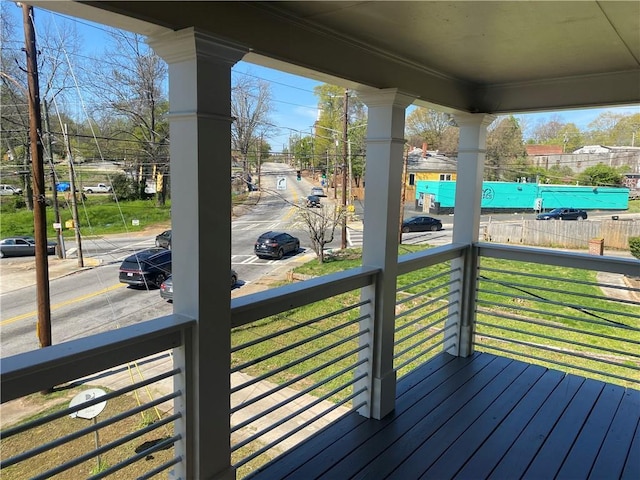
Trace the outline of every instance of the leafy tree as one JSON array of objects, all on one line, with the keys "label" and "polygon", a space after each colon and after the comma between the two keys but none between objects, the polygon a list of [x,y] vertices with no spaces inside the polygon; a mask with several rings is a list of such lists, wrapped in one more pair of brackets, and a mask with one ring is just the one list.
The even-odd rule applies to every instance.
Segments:
[{"label": "leafy tree", "polygon": [[313,208],[299,207],[297,214],[298,218],[304,223],[312,243],[312,247],[320,263],[324,263],[324,246],[333,241],[335,232],[338,225],[342,225],[343,218],[346,214],[346,210],[342,208],[331,205],[324,204],[320,209]]},{"label": "leafy tree", "polygon": [[518,159],[526,158],[526,151],[522,137],[522,133],[517,120],[514,116],[497,118],[490,126],[488,130],[487,141],[487,149],[485,167],[485,180],[499,180],[503,179],[504,173],[508,170],[510,165],[514,165]]},{"label": "leafy tree", "polygon": [[407,116],[405,128],[407,136],[412,144],[419,142],[417,146],[421,146],[425,141],[429,149],[434,150],[443,150],[445,135],[454,128],[451,123],[451,117],[449,114],[430,109],[418,107]]},{"label": "leafy tree", "polygon": [[112,176],[111,179],[111,184],[114,196],[120,200],[134,200],[139,198],[137,182],[131,177],[120,173]]},{"label": "leafy tree", "polygon": [[599,164],[585,169],[577,178],[578,182],[583,185],[606,186],[621,186],[623,182],[623,174],[620,169],[599,163]]}]

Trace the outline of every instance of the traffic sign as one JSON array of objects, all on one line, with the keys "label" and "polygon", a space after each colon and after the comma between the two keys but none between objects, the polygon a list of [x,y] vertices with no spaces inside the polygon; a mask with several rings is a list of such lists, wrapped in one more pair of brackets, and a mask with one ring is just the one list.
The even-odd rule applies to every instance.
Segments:
[{"label": "traffic sign", "polygon": [[286,190],[286,177],[277,177],[276,186],[277,186],[277,190]]}]

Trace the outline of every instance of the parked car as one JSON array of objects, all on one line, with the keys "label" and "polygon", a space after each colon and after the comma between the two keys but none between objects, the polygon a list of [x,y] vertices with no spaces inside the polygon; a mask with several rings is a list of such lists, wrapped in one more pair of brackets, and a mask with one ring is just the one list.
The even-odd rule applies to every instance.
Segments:
[{"label": "parked car", "polygon": [[0,184],[0,195],[18,195],[22,194],[22,190],[21,188],[6,184]]},{"label": "parked car", "polygon": [[93,186],[91,186],[83,187],[83,192],[90,194],[95,193],[110,193],[112,190],[111,186],[109,186],[103,183],[98,183],[97,185]]},{"label": "parked car", "polygon": [[[18,236],[14,237],[10,237],[0,240],[0,258],[12,256],[35,256],[35,251],[36,243],[34,238],[30,236]],[[55,250],[58,242],[51,241],[47,241],[47,254],[50,255],[55,254]]]},{"label": "parked car", "polygon": [[315,195],[311,195],[307,197],[306,202],[306,206],[309,207],[322,207],[319,197]]},{"label": "parked car", "polygon": [[313,196],[324,197],[326,196],[324,191],[322,187],[313,187],[311,191],[311,195]]},{"label": "parked car", "polygon": [[583,210],[576,209],[570,208],[557,208],[547,212],[538,214],[536,217],[537,220],[587,220],[587,212]]},{"label": "parked car", "polygon": [[254,251],[258,258],[275,258],[280,259],[286,254],[299,251],[300,246],[299,239],[287,233],[282,232],[268,231],[259,236],[254,246]]},{"label": "parked car", "polygon": [[164,280],[160,286],[160,296],[170,302],[174,301],[173,300],[173,287],[172,276],[169,276]]},{"label": "parked car", "polygon": [[122,263],[119,270],[119,279],[121,283],[125,283],[133,286],[144,287],[152,286],[159,287],[171,274],[172,264],[171,251],[160,247],[156,247],[138,252],[126,258]]},{"label": "parked car", "polygon": [[168,248],[166,249],[171,249],[172,230],[168,230],[163,232],[156,236],[155,240],[155,244],[157,247]]},{"label": "parked car", "polygon": [[414,216],[403,221],[402,226],[402,232],[405,233],[409,232],[432,231],[437,231],[442,229],[442,225],[441,221],[435,218],[427,216]]},{"label": "parked car", "polygon": [[[172,277],[171,275],[165,279],[160,286],[160,296],[165,299],[171,302],[173,301],[173,284]],[[238,280],[237,274],[235,270],[231,269],[231,289],[235,286]]]}]

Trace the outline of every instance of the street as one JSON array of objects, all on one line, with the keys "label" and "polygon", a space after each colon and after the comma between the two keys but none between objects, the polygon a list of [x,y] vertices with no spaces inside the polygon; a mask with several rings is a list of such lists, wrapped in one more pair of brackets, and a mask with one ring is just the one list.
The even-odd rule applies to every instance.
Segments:
[{"label": "street", "polygon": [[[83,250],[86,264],[93,262],[100,266],[74,271],[70,274],[50,280],[50,293],[52,341],[58,343],[93,334],[118,328],[172,313],[172,305],[161,298],[157,289],[148,290],[131,288],[118,281],[118,268],[123,259],[134,252],[154,246],[155,235],[144,237],[122,234],[83,240]],[[257,279],[289,268],[311,250],[308,236],[302,224],[296,220],[296,206],[309,194],[312,184],[305,180],[297,181],[294,169],[282,164],[267,164],[263,167],[261,201],[247,213],[232,222],[232,250],[231,265],[238,273],[239,281],[232,293],[242,295]],[[39,348],[36,330],[37,315],[36,286],[30,281],[22,287],[11,276],[30,272],[34,278],[34,257],[20,257],[1,259],[3,292],[0,296],[0,356],[4,357]],[[253,252],[254,242],[261,233],[270,230],[283,230],[300,238],[301,252],[278,260],[258,259]],[[276,180],[283,177],[287,179],[287,190],[276,190]],[[66,245],[67,251],[74,249],[75,244],[69,240]],[[341,243],[338,237],[332,244],[336,248]],[[212,238],[212,249],[215,243]]]}]

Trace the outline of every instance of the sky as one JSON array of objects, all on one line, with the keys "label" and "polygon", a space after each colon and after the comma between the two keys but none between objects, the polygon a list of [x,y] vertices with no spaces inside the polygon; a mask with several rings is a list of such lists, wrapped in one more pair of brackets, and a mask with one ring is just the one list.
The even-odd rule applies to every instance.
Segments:
[{"label": "sky", "polygon": [[[311,133],[311,128],[317,116],[317,99],[313,93],[314,87],[321,84],[316,81],[244,62],[239,62],[232,68],[232,76],[248,75],[269,82],[271,89],[273,110],[269,120],[279,128],[267,140],[274,151],[280,151],[287,145],[290,135]],[[83,40],[84,54],[100,52],[107,41],[107,29],[103,26],[39,9],[35,9],[36,31],[47,25],[55,30],[64,29],[71,23],[77,29]],[[597,116],[606,111],[623,114],[640,113],[640,105],[622,107],[575,110],[518,115],[525,120],[524,125],[532,128],[539,124],[558,118],[562,122],[575,124],[580,130],[586,130],[588,126]],[[20,7],[7,9],[15,17],[18,28],[22,25],[22,15]],[[529,132],[525,131],[525,140]]]}]

